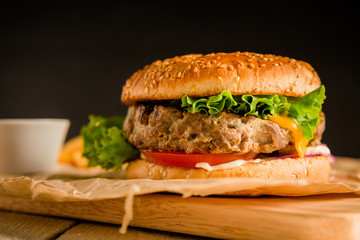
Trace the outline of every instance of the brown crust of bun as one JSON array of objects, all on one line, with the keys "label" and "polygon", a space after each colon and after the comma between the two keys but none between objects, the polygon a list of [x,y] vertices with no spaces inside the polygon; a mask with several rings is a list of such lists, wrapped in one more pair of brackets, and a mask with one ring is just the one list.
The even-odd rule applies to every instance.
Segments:
[{"label": "brown crust of bun", "polygon": [[269,54],[264,55],[255,53],[243,52],[237,52],[235,53],[214,53],[206,55],[198,54],[192,54],[183,56],[179,56],[161,61],[156,61],[133,74],[126,82],[123,88],[121,99],[122,102],[129,105],[139,101],[180,99],[185,94],[191,97],[209,96],[218,94],[225,90],[230,90],[233,95],[253,94],[256,95],[270,95],[274,94],[298,97],[302,96],[318,88],[321,84],[320,80],[316,72],[308,63],[286,57],[277,56]]},{"label": "brown crust of bun", "polygon": [[145,160],[136,160],[129,163],[126,170],[126,179],[152,179],[156,180],[173,179],[206,178],[238,177],[267,179],[304,179],[316,181],[327,181],[330,175],[331,169],[330,161],[328,156],[315,156],[317,157],[297,158],[291,158],[263,161],[259,163],[247,163],[239,167],[228,169],[209,171],[197,168],[186,168],[180,167],[164,166],[152,163]]}]

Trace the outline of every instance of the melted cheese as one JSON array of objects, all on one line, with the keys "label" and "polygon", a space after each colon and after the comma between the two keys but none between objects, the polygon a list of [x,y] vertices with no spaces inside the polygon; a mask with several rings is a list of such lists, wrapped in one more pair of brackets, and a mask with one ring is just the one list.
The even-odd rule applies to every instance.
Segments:
[{"label": "melted cheese", "polygon": [[306,146],[308,145],[309,141],[303,137],[303,133],[301,128],[300,127],[295,121],[288,117],[280,115],[276,115],[274,116],[268,116],[268,119],[276,123],[282,128],[289,129],[291,132],[294,140],[295,146],[296,152],[297,150],[299,157],[304,157],[307,152],[307,150]]}]

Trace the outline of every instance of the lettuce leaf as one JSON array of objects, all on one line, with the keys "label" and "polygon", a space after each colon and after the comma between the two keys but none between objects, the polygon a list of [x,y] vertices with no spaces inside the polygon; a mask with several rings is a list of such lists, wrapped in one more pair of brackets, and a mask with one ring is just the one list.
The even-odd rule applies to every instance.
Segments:
[{"label": "lettuce leaf", "polygon": [[277,95],[265,95],[261,96],[247,95],[243,95],[240,99],[240,105],[242,105],[239,110],[236,108],[231,110],[235,113],[239,113],[245,116],[250,115],[254,115],[263,119],[266,119],[268,115],[276,115],[281,113],[289,109],[290,105],[288,102],[286,97]]},{"label": "lettuce leaf", "polygon": [[[225,90],[219,94],[214,96],[202,98],[191,98],[185,95],[181,98],[181,108],[191,113],[201,112],[208,115],[211,114],[216,114],[224,110],[228,110],[234,113],[245,116],[249,115],[253,115],[266,120],[269,115],[276,115],[285,113],[295,121],[301,128],[306,139],[311,140],[318,124],[321,120],[319,114],[322,108],[322,105],[326,97],[325,94],[325,87],[322,86],[312,92],[300,98],[288,97],[280,95],[252,95],[232,96],[231,91]],[[172,104],[176,104],[180,101],[173,101]]]},{"label": "lettuce leaf", "polygon": [[191,98],[186,95],[183,96],[181,100],[181,107],[191,113],[202,112],[206,114],[215,114],[220,112],[225,109],[227,110],[230,109],[238,104],[233,98],[231,93],[227,90],[226,90],[221,93],[221,94],[207,98]]},{"label": "lettuce leaf", "polygon": [[119,169],[124,161],[139,155],[139,151],[126,141],[124,131],[121,129],[125,118],[121,116],[106,117],[90,115],[88,125],[82,127],[80,133],[84,140],[84,149],[83,156],[89,160],[89,166],[95,166],[99,165],[105,169]]},{"label": "lettuce leaf", "polygon": [[274,115],[279,114],[285,110],[289,110],[290,104],[288,102],[286,97],[277,95],[257,96],[252,95],[232,96],[231,91],[225,90],[218,95],[213,96],[206,98],[191,98],[186,95],[183,96],[181,100],[181,107],[185,110],[191,113],[201,112],[208,115],[211,114],[216,114],[224,110],[229,110],[232,112],[247,116],[248,115],[254,115],[261,118],[266,119],[269,114]]},{"label": "lettuce leaf", "polygon": [[325,93],[325,88],[322,84],[322,86],[310,93],[300,98],[288,98],[289,102],[290,102],[291,106],[288,112],[288,116],[292,118],[301,128],[303,132],[304,137],[309,140],[313,138],[313,135],[317,126],[321,120],[319,113],[321,112],[323,103],[326,98]]}]

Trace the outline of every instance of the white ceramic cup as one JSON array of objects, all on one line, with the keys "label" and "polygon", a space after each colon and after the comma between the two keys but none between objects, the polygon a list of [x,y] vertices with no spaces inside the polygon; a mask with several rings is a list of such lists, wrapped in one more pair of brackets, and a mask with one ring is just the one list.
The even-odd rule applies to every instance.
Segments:
[{"label": "white ceramic cup", "polygon": [[57,161],[68,131],[70,125],[70,121],[66,119],[0,119],[0,172],[5,173],[26,173],[47,172],[51,172],[55,170]]}]

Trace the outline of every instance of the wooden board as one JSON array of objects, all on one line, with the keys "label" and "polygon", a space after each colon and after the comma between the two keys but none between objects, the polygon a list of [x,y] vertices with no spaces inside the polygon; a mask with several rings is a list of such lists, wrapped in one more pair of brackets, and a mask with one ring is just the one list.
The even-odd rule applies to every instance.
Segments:
[{"label": "wooden board", "polygon": [[56,218],[45,216],[25,214],[22,214],[14,212],[8,212],[0,211],[0,240],[16,239],[39,240],[43,240],[52,239],[56,238],[59,234],[65,232],[76,224],[76,220]]},{"label": "wooden board", "polygon": [[0,240],[23,240],[48,240],[52,239],[63,240],[97,240],[101,239],[112,240],[131,240],[135,239],[154,240],[198,240],[211,239],[198,236],[142,228],[128,227],[126,234],[119,234],[119,225],[106,223],[83,221],[85,220],[77,220],[66,218],[44,216],[33,214],[22,213],[0,210]]},{"label": "wooden board", "polygon": [[208,238],[191,235],[170,232],[160,231],[150,229],[129,227],[126,234],[120,234],[118,225],[90,222],[81,222],[67,231],[60,235],[56,240],[78,240],[82,239],[87,240],[97,240],[101,239],[112,240],[132,240],[136,239],[151,240],[206,240],[206,239],[210,240],[212,238]]},{"label": "wooden board", "polygon": [[[173,194],[150,194],[134,197],[134,218],[129,224],[133,226],[184,233],[226,239],[336,239],[360,239],[360,196],[353,194],[344,194],[289,198],[285,197],[264,197],[250,198],[228,197],[196,197],[186,198]],[[121,224],[124,213],[124,199],[82,202],[49,202],[33,201],[16,198],[0,197],[0,208],[9,210],[90,220],[109,223]]]}]

